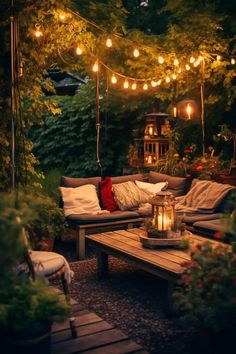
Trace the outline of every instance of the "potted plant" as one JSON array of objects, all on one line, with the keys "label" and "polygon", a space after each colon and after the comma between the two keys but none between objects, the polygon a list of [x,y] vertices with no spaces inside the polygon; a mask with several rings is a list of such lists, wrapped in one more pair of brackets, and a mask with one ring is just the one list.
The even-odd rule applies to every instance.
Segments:
[{"label": "potted plant", "polygon": [[224,124],[220,126],[220,131],[215,138],[215,140],[222,139],[226,142],[232,142],[233,144],[233,154],[231,160],[230,160],[228,169],[223,170],[221,173],[216,174],[214,178],[217,182],[226,183],[236,186],[236,133],[233,132],[228,125]]},{"label": "potted plant", "polygon": [[29,208],[32,210],[32,215],[28,223],[27,228],[32,248],[44,250],[48,251],[52,251],[54,245],[54,241],[57,237],[61,237],[65,232],[67,228],[67,224],[65,218],[63,210],[47,195],[41,191],[35,190],[28,192],[23,191],[19,192],[19,207],[23,210]]},{"label": "potted plant", "polygon": [[[64,321],[69,315],[69,307],[64,298],[60,296],[41,279],[36,279],[29,277],[30,270],[32,270],[32,265],[24,261],[27,259],[26,247],[22,237],[22,232],[23,224],[17,221],[18,212],[16,209],[8,207],[5,201],[5,197],[1,194],[0,203],[0,265],[1,269],[0,286],[0,334],[2,347],[7,348],[7,353],[29,354],[50,353],[50,340],[51,326],[53,321],[58,320]],[[19,272],[19,264],[27,265],[24,272]],[[23,218],[31,210],[27,210],[21,217]]]},{"label": "potted plant", "polygon": [[[180,308],[188,319],[196,323],[200,329],[209,335],[213,346],[216,353],[222,353],[224,352],[231,353],[230,344],[233,345],[234,335],[233,330],[236,325],[236,253],[230,249],[228,245],[219,245],[214,247],[207,241],[194,248],[191,252],[191,260],[185,264],[187,270],[182,274],[180,286],[176,290],[174,296]],[[216,236],[220,236],[219,232]],[[224,349],[222,352],[222,344]]]}]

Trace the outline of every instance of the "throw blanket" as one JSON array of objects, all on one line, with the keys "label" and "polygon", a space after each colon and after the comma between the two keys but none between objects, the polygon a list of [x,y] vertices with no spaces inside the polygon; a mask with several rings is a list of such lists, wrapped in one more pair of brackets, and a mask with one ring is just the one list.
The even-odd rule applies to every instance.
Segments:
[{"label": "throw blanket", "polygon": [[181,212],[190,213],[196,212],[205,213],[212,213],[222,200],[225,196],[230,190],[235,189],[235,187],[228,184],[223,184],[215,182],[203,180],[204,181],[198,181],[190,190],[185,196],[179,197],[176,206],[176,210]]}]

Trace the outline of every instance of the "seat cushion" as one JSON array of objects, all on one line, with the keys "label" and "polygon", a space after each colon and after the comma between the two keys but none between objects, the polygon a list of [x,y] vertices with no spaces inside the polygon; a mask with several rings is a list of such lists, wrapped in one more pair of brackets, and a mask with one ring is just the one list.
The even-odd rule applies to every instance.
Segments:
[{"label": "seat cushion", "polygon": [[168,182],[168,186],[167,190],[171,192],[174,196],[180,196],[185,194],[186,193],[187,185],[187,178],[179,177],[175,177],[160,173],[153,171],[149,171],[148,179],[150,183],[164,182]]},{"label": "seat cushion", "polygon": [[116,210],[116,211],[106,214],[95,215],[87,214],[81,215],[75,214],[68,217],[67,216],[67,221],[71,224],[80,225],[106,223],[112,222],[114,221],[127,220],[127,222],[131,219],[139,218],[139,214],[137,212],[133,211],[124,211]]},{"label": "seat cushion", "polygon": [[[182,221],[188,225],[191,225],[196,222],[201,221],[205,221],[217,219],[220,219],[222,215],[222,213],[214,213],[210,214],[198,213],[194,213],[192,214],[188,214],[184,215]],[[177,214],[178,216],[178,213]]]}]

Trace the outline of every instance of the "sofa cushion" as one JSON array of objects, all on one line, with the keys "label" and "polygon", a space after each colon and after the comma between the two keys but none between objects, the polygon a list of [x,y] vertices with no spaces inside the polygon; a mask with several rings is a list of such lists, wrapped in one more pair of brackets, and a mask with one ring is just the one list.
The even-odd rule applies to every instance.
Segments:
[{"label": "sofa cushion", "polygon": [[81,178],[77,178],[62,176],[61,179],[61,186],[64,187],[71,187],[73,188],[88,184],[96,185],[95,186],[98,191],[99,180],[100,181],[101,181],[101,177],[95,177]]},{"label": "sofa cushion", "polygon": [[175,177],[160,173],[152,171],[149,171],[148,179],[150,183],[164,182],[168,182],[168,186],[167,190],[171,192],[174,196],[177,196],[184,195],[186,191],[187,185],[187,178],[179,177]]},{"label": "sofa cushion", "polygon": [[101,211],[95,185],[88,184],[82,186],[73,188],[67,187],[60,187],[61,192],[63,201],[63,208],[66,217],[72,214],[85,214],[89,212],[91,214],[97,214],[101,212]]},{"label": "sofa cushion", "polygon": [[159,192],[164,188],[168,186],[168,182],[164,182],[152,183],[145,182],[136,180],[135,182],[138,187],[147,191],[153,194],[154,195]]},{"label": "sofa cushion", "polygon": [[114,198],[120,210],[131,210],[138,207],[141,203],[145,203],[149,201],[151,199],[152,195],[151,193],[139,188],[133,181],[129,181],[127,182],[114,184],[113,187]]},{"label": "sofa cushion", "polygon": [[100,181],[99,184],[99,193],[102,204],[104,208],[105,209],[111,212],[117,209],[117,207],[116,203],[114,199],[112,188],[112,181],[110,177],[106,177],[105,179]]},{"label": "sofa cushion", "polygon": [[[210,220],[219,219],[221,218],[223,214],[221,213],[204,214],[202,213],[195,213],[191,214],[188,214],[184,215],[182,221],[188,225],[191,225],[196,222],[201,221],[206,221]],[[177,214],[178,216],[178,213]]]},{"label": "sofa cushion", "polygon": [[111,176],[112,182],[113,185],[118,183],[122,183],[130,181],[134,181],[137,180],[142,181],[144,178],[142,174],[136,174],[132,175],[128,175],[112,177]]},{"label": "sofa cushion", "polygon": [[107,223],[109,222],[127,220],[128,223],[129,219],[134,219],[139,218],[139,214],[134,211],[124,211],[116,210],[116,211],[106,214],[95,215],[89,214],[83,214],[85,215],[78,214],[80,215],[76,214],[71,215],[66,218],[69,223],[72,224],[77,224],[81,225],[90,224]]}]

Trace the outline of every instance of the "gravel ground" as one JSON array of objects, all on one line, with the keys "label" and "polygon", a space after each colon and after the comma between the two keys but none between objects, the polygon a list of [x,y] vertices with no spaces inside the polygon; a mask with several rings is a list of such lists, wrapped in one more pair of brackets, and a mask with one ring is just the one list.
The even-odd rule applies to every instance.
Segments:
[{"label": "gravel ground", "polygon": [[211,354],[215,353],[211,348],[208,341],[204,341],[202,337],[194,326],[179,316],[170,316],[166,310],[165,301],[166,293],[165,282],[118,259],[110,257],[109,262],[110,276],[102,280],[98,280],[96,274],[96,263],[95,254],[93,249],[88,248],[86,260],[75,261],[74,243],[64,242],[56,245],[55,251],[62,253],[68,260],[72,269],[75,273],[74,279],[71,285],[71,295],[81,305],[81,309],[84,308],[92,311],[127,334],[135,341],[144,347],[150,354]]}]

